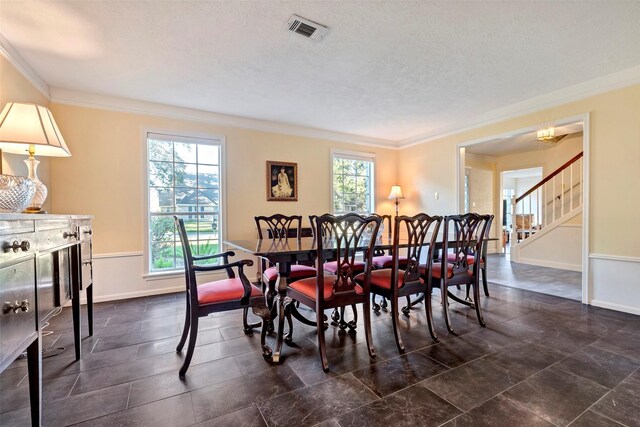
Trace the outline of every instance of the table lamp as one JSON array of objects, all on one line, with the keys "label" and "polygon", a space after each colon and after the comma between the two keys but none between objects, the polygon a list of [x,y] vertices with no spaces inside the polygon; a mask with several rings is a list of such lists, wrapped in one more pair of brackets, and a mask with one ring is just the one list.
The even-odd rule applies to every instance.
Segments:
[{"label": "table lamp", "polygon": [[396,218],[399,214],[399,199],[403,199],[405,198],[399,185],[394,185],[391,189],[388,199],[391,200],[395,199],[395,212]]},{"label": "table lamp", "polygon": [[36,153],[41,156],[64,157],[72,156],[49,109],[40,105],[29,103],[8,102],[0,115],[0,149],[7,153],[17,154],[28,153],[30,158],[24,160],[28,169],[28,176],[35,184],[36,190],[30,205],[26,208],[25,213],[47,213],[42,210],[42,206],[47,196],[47,188],[39,179],[37,175],[37,168],[40,162],[33,157]]}]

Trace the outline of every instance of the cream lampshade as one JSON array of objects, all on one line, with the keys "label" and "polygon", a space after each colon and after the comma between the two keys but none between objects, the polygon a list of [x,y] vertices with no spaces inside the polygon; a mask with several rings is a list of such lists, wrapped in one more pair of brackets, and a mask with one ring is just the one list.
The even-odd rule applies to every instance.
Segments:
[{"label": "cream lampshade", "polygon": [[52,115],[48,108],[36,104],[8,102],[0,115],[0,149],[7,153],[19,154],[28,153],[29,157],[26,161],[29,173],[29,178],[35,183],[36,191],[30,204],[24,212],[33,213],[43,213],[42,206],[47,196],[47,188],[39,179],[37,175],[37,168],[40,162],[34,158],[37,149],[37,155],[57,157],[67,157],[71,155]]},{"label": "cream lampshade", "polygon": [[401,187],[400,185],[393,185],[390,193],[388,199],[391,200],[395,199],[395,211],[397,217],[399,213],[399,199],[403,199],[405,198],[402,192]]}]

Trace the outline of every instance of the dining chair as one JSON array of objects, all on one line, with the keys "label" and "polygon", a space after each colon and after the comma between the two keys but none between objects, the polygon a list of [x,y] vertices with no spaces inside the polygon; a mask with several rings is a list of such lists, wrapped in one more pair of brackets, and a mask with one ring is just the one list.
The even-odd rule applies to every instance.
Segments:
[{"label": "dining chair", "polygon": [[[393,233],[392,268],[378,269],[371,272],[370,287],[372,295],[380,295],[390,300],[393,328],[397,346],[400,352],[405,351],[399,327],[399,303],[398,298],[411,296],[420,293],[425,295],[425,307],[429,331],[433,339],[438,340],[433,325],[431,306],[431,278],[428,270],[434,256],[435,243],[442,220],[441,216],[430,216],[424,213],[413,216],[399,216],[395,217]],[[399,251],[401,233],[406,234],[406,240],[403,244],[406,248],[405,264],[401,265]],[[359,284],[365,277],[359,274],[355,279]]]},{"label": "dining chair", "polygon": [[[488,241],[491,227],[494,217],[493,215],[490,215],[490,218],[485,230],[484,239],[480,254],[479,274],[482,273],[483,290],[486,297],[490,296],[488,289],[488,281],[486,271],[486,265]],[[473,264],[475,261],[475,257],[472,255],[468,255],[468,263]],[[448,261],[455,261],[455,254],[448,254]],[[466,298],[469,301],[470,286],[471,285],[467,285]]]},{"label": "dining chair", "polygon": [[[187,351],[182,365],[179,371],[179,377],[183,380],[191,362],[197,339],[199,318],[213,313],[244,308],[251,308],[254,314],[262,318],[261,345],[263,357],[267,359],[271,357],[272,351],[265,341],[268,325],[271,318],[271,311],[266,305],[264,296],[261,289],[251,284],[244,272],[244,267],[253,265],[253,260],[241,260],[229,263],[229,257],[236,256],[232,251],[216,254],[199,256],[192,253],[183,219],[174,216],[175,225],[180,237],[185,268],[186,294],[186,313],[184,326],[181,338],[176,348],[176,352],[181,352],[188,338]],[[196,279],[196,272],[210,272],[226,270],[227,278],[198,285]],[[221,259],[221,263],[210,264],[201,262]],[[245,331],[251,330],[247,324],[245,315],[243,319]],[[237,268],[237,275],[233,270]]]},{"label": "dining chair", "polygon": [[[258,239],[278,239],[297,238],[301,238],[301,225],[302,217],[297,215],[287,216],[279,214],[268,216],[256,216],[254,218],[258,232]],[[278,278],[278,270],[274,265],[269,266],[267,260],[261,258],[260,263],[260,271],[261,283],[266,284],[273,285]],[[314,267],[301,264],[295,264],[291,266],[289,281],[297,280],[308,277],[313,277],[317,274]]]},{"label": "dining chair", "polygon": [[[473,213],[448,216],[444,218],[442,256],[439,261],[434,261],[431,268],[432,279],[438,282],[440,287],[444,319],[449,332],[454,333],[450,320],[449,307],[449,298],[475,309],[478,321],[482,327],[487,326],[483,318],[479,300],[479,277],[480,259],[486,235],[486,229],[493,219],[493,215],[480,215]],[[473,301],[464,301],[448,291],[449,286],[459,286],[468,284],[473,290]]]},{"label": "dining chair", "polygon": [[[372,341],[371,330],[369,285],[371,274],[371,261],[377,233],[382,219],[374,216],[363,216],[351,213],[339,216],[325,214],[316,218],[317,249],[316,253],[317,273],[315,277],[295,281],[288,286],[287,296],[314,310],[316,314],[318,341],[322,365],[325,372],[329,369],[322,316],[323,310],[359,304],[363,304],[365,335],[370,357],[376,357]],[[330,274],[323,268],[326,258],[335,260],[338,267],[335,274]],[[356,252],[363,253],[365,268],[362,273],[356,267]],[[287,304],[286,309],[286,316],[289,320],[289,341],[292,341],[291,317],[290,312],[292,304]],[[358,274],[362,274],[362,280],[358,284],[354,279]],[[354,330],[357,325],[349,323],[349,327]]]}]

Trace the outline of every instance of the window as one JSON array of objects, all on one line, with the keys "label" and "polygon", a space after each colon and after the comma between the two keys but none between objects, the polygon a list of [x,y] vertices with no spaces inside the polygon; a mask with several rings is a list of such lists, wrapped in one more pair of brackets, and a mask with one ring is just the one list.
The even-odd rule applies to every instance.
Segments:
[{"label": "window", "polygon": [[349,212],[364,213],[371,213],[375,210],[374,185],[374,155],[362,153],[348,153],[336,151],[332,153],[332,175],[333,179],[332,192],[332,201],[333,209],[335,214],[341,214]]},{"label": "window", "polygon": [[204,139],[149,133],[147,137],[148,229],[148,268],[150,273],[170,272],[183,269],[183,258],[179,235],[175,229],[173,216],[176,215],[184,220],[192,250],[195,255],[217,254],[221,245],[220,223],[221,203],[220,193],[221,185],[221,157],[222,144],[221,140]]}]

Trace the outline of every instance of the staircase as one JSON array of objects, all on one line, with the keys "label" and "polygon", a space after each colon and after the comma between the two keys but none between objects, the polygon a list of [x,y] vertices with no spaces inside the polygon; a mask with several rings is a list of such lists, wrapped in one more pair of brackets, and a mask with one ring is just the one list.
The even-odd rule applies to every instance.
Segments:
[{"label": "staircase", "polygon": [[[582,212],[583,198],[583,153],[581,152],[543,179],[522,195],[512,201],[513,226],[511,236],[512,248],[511,253],[513,261],[576,270],[580,268],[581,264],[579,257],[581,241],[581,221],[579,216]],[[560,257],[563,262],[557,262]]]}]

